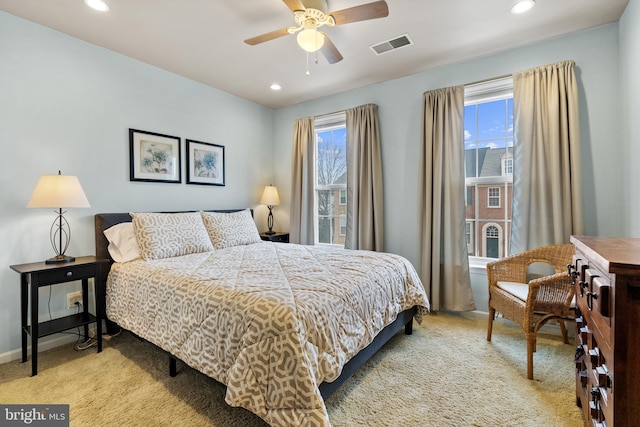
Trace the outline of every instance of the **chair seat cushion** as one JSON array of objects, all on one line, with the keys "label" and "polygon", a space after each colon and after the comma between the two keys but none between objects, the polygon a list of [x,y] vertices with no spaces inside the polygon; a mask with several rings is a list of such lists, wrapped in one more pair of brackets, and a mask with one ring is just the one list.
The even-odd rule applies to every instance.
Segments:
[{"label": "chair seat cushion", "polygon": [[515,282],[501,281],[497,281],[497,287],[522,300],[522,301],[526,301],[528,294],[529,289],[528,284]]},{"label": "chair seat cushion", "polygon": [[[499,288],[520,299],[523,301],[527,300],[529,288],[527,284],[517,282],[499,281],[496,284],[498,288]],[[574,295],[570,305],[572,309],[576,307],[575,303],[576,299]]]}]

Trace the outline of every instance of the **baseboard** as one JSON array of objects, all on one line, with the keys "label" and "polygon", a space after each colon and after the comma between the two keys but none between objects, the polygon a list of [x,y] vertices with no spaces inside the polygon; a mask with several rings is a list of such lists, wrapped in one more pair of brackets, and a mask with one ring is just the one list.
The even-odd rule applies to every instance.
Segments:
[{"label": "baseboard", "polygon": [[[61,333],[42,338],[38,342],[38,353],[76,342],[78,338],[77,334]],[[21,359],[22,355],[21,347],[4,353],[0,353],[0,364],[2,364]],[[89,327],[89,336],[95,336],[95,326]],[[28,343],[27,350],[28,360],[30,360],[31,350],[31,345]],[[30,344],[30,337],[29,342]]]}]

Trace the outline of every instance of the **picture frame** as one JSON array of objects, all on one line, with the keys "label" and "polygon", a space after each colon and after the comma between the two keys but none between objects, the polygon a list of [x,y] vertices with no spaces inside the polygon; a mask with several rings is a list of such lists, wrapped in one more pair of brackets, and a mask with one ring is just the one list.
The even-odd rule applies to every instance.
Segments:
[{"label": "picture frame", "polygon": [[181,183],[181,138],[177,137],[158,133],[145,131],[134,129],[129,129],[130,151],[130,181],[138,181],[172,183]]},{"label": "picture frame", "polygon": [[186,139],[187,177],[186,184],[212,185],[221,186],[225,186],[225,146]]}]

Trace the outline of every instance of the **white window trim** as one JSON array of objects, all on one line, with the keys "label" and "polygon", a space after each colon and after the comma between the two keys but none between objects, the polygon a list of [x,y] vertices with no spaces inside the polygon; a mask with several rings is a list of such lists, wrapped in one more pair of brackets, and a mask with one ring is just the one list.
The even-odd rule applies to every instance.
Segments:
[{"label": "white window trim", "polygon": [[343,247],[344,245],[329,243],[325,243],[319,242],[319,230],[317,226],[319,221],[318,210],[318,202],[317,197],[318,191],[327,190],[331,190],[337,188],[344,188],[344,186],[330,185],[316,186],[317,180],[317,141],[316,139],[317,133],[342,127],[346,127],[346,112],[344,111],[334,113],[315,117],[314,118],[314,189],[313,193],[314,203],[313,219],[314,223],[314,245],[324,246]]},{"label": "white window trim", "polygon": [[[347,219],[346,215],[343,214],[339,216],[339,235],[342,236],[346,236],[346,226]],[[344,220],[344,224],[345,232],[342,231],[343,226],[342,224]]]},{"label": "white window trim", "polygon": [[[502,176],[512,176],[513,172],[513,157],[506,157],[501,160],[502,170]],[[509,162],[510,164],[511,172],[508,171],[509,166]]]},{"label": "white window trim", "polygon": [[[465,106],[494,101],[513,97],[513,80],[512,76],[507,76],[503,77],[465,86],[464,103]],[[465,185],[474,187],[474,195],[476,191],[476,185],[483,184],[496,184],[513,183],[512,175],[506,175],[497,179],[495,177],[487,179],[482,177],[465,178]],[[469,265],[471,273],[480,274],[486,274],[486,265],[491,262],[497,259],[478,256],[469,256]],[[500,253],[505,252],[501,244],[499,248]],[[502,233],[502,227],[498,228]],[[485,249],[482,253],[486,253]]]},{"label": "white window trim", "polygon": [[475,234],[474,225],[474,221],[466,221],[465,230],[465,240],[467,235],[466,230],[467,225],[469,228],[469,240],[467,243],[467,251],[469,252],[473,252],[475,247],[474,240],[474,232]]},{"label": "white window trim", "polygon": [[[487,207],[490,208],[501,208],[502,206],[501,202],[502,194],[501,187],[495,186],[491,187],[487,187]],[[490,189],[491,191],[493,189],[497,189],[498,190],[498,194],[497,196],[493,195],[492,197]],[[491,203],[492,199],[494,199],[497,198],[498,200],[498,204],[496,205],[492,205]]]},{"label": "white window trim", "polygon": [[475,256],[469,256],[469,265],[470,273],[475,274],[487,274],[486,266],[488,263],[496,261],[498,259],[492,258],[481,257]]}]

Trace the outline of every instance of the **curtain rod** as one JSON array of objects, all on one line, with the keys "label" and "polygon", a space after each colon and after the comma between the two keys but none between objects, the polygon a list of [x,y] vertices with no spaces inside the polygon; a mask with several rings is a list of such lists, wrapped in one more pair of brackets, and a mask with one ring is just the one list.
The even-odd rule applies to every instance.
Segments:
[{"label": "curtain rod", "polygon": [[314,119],[318,117],[322,118],[320,117],[335,115],[343,113],[346,113],[347,108],[342,110],[340,110],[328,113],[324,113],[320,115],[316,115],[312,116]]},{"label": "curtain rod", "polygon": [[[464,83],[463,86],[468,86],[485,83],[490,81],[497,80],[509,77],[512,77],[512,73],[508,74],[506,74],[494,77],[484,79],[468,83]],[[318,116],[314,115],[313,118],[319,117],[328,116],[340,113],[345,113],[347,109],[342,109],[344,110],[340,110],[328,113],[324,113]]]},{"label": "curtain rod", "polygon": [[497,80],[509,77],[510,77],[514,74],[510,73],[512,74],[507,74],[499,76],[484,79],[468,83],[463,84],[464,86],[468,86],[485,83],[490,81]]}]

